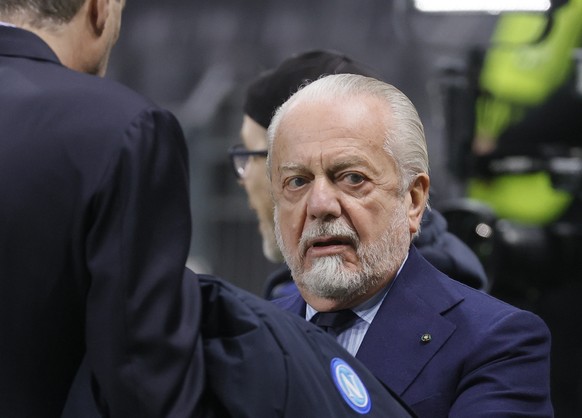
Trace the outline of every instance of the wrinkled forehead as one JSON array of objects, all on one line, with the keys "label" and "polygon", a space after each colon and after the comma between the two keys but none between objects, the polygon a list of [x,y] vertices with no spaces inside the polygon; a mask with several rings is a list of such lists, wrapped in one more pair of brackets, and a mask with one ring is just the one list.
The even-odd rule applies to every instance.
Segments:
[{"label": "wrinkled forehead", "polygon": [[386,135],[386,113],[384,108],[374,101],[350,100],[343,102],[328,100],[312,100],[297,103],[290,107],[281,120],[272,145],[272,165],[280,169],[284,166],[305,165],[306,167],[319,166],[323,169],[335,165],[363,165],[383,167],[394,166],[384,147]]},{"label": "wrinkled forehead", "polygon": [[313,98],[294,101],[282,116],[274,136],[273,146],[280,145],[284,143],[288,146],[299,147],[303,146],[307,143],[320,142],[325,143],[325,147],[333,147],[337,141],[343,146],[359,147],[363,145],[376,145],[382,147],[386,138],[388,126],[390,122],[389,113],[381,101],[375,97],[367,96],[358,96],[338,99],[333,97]]}]

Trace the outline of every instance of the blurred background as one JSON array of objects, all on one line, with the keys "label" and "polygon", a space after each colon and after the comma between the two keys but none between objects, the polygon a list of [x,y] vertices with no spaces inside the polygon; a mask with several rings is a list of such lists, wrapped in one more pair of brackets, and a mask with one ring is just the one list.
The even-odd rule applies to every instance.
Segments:
[{"label": "blurred background", "polygon": [[190,152],[193,231],[190,260],[197,272],[219,275],[254,293],[262,292],[264,278],[274,267],[262,256],[261,241],[254,215],[248,206],[244,190],[238,185],[229,165],[226,151],[229,146],[240,141],[239,130],[242,119],[242,99],[247,83],[261,71],[277,65],[289,55],[311,49],[324,48],[337,50],[371,66],[410,97],[417,107],[427,132],[433,182],[432,205],[459,193],[446,169],[446,145],[443,138],[442,81],[451,82],[451,72],[463,67],[472,51],[486,48],[497,19],[497,15],[484,13],[446,14],[423,13],[414,9],[409,0],[344,0],[324,1],[302,0],[215,0],[211,2],[196,0],[140,0],[127,2],[121,36],[112,56],[108,76],[122,82],[174,112],[184,128]]}]

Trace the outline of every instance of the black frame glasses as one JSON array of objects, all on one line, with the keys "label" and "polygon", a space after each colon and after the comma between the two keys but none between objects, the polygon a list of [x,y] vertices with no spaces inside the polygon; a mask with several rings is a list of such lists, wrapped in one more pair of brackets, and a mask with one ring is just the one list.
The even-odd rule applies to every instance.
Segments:
[{"label": "black frame glasses", "polygon": [[237,144],[232,146],[228,149],[228,153],[231,163],[233,169],[235,174],[238,179],[244,179],[246,170],[250,157],[254,156],[267,157],[269,151],[265,150],[249,150],[242,144]]}]

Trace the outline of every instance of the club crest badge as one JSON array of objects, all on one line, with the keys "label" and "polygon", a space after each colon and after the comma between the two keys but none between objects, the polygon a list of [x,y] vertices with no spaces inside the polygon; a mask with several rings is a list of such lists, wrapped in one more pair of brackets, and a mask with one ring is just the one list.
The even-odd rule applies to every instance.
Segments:
[{"label": "club crest badge", "polygon": [[347,404],[355,411],[363,415],[368,413],[371,409],[371,400],[368,391],[359,377],[349,364],[339,358],[334,358],[331,362],[331,371],[334,382],[340,393]]}]

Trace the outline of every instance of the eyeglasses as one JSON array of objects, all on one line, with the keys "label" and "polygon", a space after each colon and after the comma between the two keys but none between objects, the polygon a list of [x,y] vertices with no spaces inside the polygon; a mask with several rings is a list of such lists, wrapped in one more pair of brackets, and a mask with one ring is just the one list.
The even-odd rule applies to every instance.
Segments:
[{"label": "eyeglasses", "polygon": [[242,144],[236,144],[228,149],[228,152],[234,172],[238,179],[244,179],[248,163],[251,156],[267,157],[269,151],[265,150],[249,150]]}]

